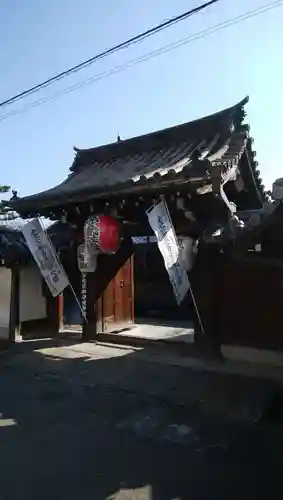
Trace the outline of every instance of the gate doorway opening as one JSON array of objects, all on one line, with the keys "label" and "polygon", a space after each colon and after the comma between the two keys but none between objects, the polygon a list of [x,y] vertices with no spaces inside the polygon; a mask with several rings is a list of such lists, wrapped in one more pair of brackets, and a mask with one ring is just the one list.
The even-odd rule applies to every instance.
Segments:
[{"label": "gate doorway opening", "polygon": [[[82,333],[83,319],[80,308],[76,299],[75,298],[70,286],[69,286],[62,292],[62,307],[61,330],[66,331]],[[71,285],[79,301],[81,298],[81,273],[78,268],[76,252],[72,249],[61,254],[60,258]]]},{"label": "gate doorway opening", "polygon": [[135,300],[135,327],[132,332],[132,335],[144,338],[158,340],[171,340],[189,343],[194,343],[193,310],[193,305],[190,294],[187,294],[180,306],[177,303],[164,263],[162,256],[157,245],[155,237],[133,238],[134,246],[134,278]]},{"label": "gate doorway opening", "polygon": [[159,319],[161,322],[188,321],[192,320],[193,309],[193,305],[189,294],[185,297],[181,305],[178,305],[161,255],[155,240],[151,237],[145,238],[134,239],[134,275],[135,297],[135,319],[143,318],[152,319],[155,324]]}]

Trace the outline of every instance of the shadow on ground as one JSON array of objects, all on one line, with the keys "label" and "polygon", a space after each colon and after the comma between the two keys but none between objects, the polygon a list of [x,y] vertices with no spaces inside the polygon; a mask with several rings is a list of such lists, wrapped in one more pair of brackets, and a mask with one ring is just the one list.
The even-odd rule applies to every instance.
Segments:
[{"label": "shadow on ground", "polygon": [[2,358],[0,366],[0,407],[1,415],[0,426],[0,498],[4,500],[66,499],[70,500],[135,499],[145,500],[263,498],[282,498],[282,459],[278,427],[260,425],[261,414],[256,417],[256,408],[262,408],[272,388],[251,379],[244,380],[239,377],[206,373],[160,363],[147,362],[141,353],[117,348],[115,357],[111,355],[113,348],[97,347],[96,359],[69,342],[58,343],[33,342],[9,355]]}]

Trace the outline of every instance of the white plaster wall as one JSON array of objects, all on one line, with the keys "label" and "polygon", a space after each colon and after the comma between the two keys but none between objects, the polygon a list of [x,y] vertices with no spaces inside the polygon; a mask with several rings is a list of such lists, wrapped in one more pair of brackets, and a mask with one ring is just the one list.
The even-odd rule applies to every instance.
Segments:
[{"label": "white plaster wall", "polygon": [[10,310],[11,288],[11,277],[12,275],[11,270],[4,267],[0,267],[0,339],[9,339],[9,332]]},{"label": "white plaster wall", "polygon": [[40,272],[36,265],[23,268],[20,272],[20,285],[19,310],[20,322],[40,319],[44,319],[47,315],[46,299],[43,295],[42,284],[42,280]]}]

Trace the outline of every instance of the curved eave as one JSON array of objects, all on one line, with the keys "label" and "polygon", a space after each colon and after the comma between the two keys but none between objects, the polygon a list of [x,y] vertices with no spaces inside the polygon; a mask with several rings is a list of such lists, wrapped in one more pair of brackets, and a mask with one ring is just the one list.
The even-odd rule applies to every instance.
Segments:
[{"label": "curved eave", "polygon": [[260,171],[258,167],[258,162],[255,160],[256,156],[256,151],[252,150],[253,138],[249,137],[247,144],[246,150],[247,152],[247,156],[249,163],[250,172],[251,180],[253,183],[258,194],[258,196],[262,204],[269,199],[269,196],[266,190],[261,177],[260,176]]},{"label": "curved eave", "polygon": [[94,161],[109,160],[110,158],[122,156],[129,152],[138,152],[161,147],[165,144],[172,141],[177,137],[179,141],[181,136],[186,137],[192,134],[200,137],[207,135],[208,130],[211,135],[212,129],[230,130],[237,127],[243,120],[245,116],[245,105],[249,102],[249,97],[247,96],[235,105],[225,109],[198,119],[139,136],[96,147],[83,149],[74,146],[75,157],[70,169],[71,172],[75,172],[83,166]]}]

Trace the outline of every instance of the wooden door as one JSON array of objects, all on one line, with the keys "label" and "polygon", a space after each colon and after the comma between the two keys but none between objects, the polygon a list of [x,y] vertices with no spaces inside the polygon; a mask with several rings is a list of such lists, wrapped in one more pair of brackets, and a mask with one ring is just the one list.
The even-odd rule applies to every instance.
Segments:
[{"label": "wooden door", "polygon": [[134,281],[133,277],[134,277],[133,271],[134,259],[132,255],[126,262],[123,268],[123,306],[124,322],[134,322],[134,287],[133,283]]},{"label": "wooden door", "polygon": [[132,270],[133,260],[131,256],[120,268],[112,280],[110,281],[102,295],[100,307],[100,311],[102,327],[103,332],[117,331],[124,328],[128,327],[130,323],[133,323],[133,310],[132,306],[133,302],[133,289]]},{"label": "wooden door", "polygon": [[88,293],[89,311],[95,310],[94,318],[95,320],[97,333],[113,331],[123,328],[125,325],[133,322],[133,311],[132,307],[134,290],[132,280],[133,273],[132,271],[133,259],[131,258],[133,254],[133,244],[131,238],[124,238],[119,249],[114,255],[99,255],[97,268],[95,272],[89,274],[88,285]]},{"label": "wooden door", "polygon": [[120,268],[113,281],[114,281],[113,286],[114,284],[114,307],[115,323],[118,324],[123,322],[124,320],[124,302],[123,298],[125,285],[124,280],[124,267]]},{"label": "wooden door", "polygon": [[115,296],[114,283],[112,279],[108,285],[103,294],[102,301],[102,310],[103,324],[106,323],[104,324],[111,326],[114,322],[115,324]]}]

